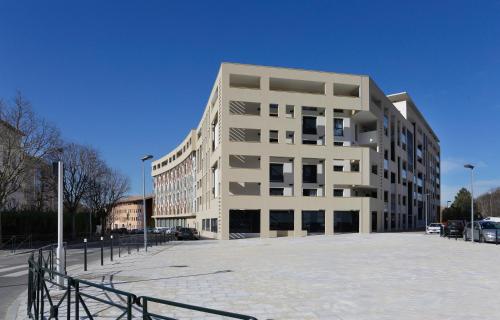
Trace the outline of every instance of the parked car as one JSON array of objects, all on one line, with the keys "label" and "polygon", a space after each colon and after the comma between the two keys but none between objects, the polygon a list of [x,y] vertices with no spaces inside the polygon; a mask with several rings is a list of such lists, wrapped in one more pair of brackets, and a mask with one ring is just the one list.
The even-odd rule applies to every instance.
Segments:
[{"label": "parked car", "polygon": [[196,228],[190,228],[193,234],[195,239],[198,240],[200,239],[200,235]]},{"label": "parked car", "polygon": [[461,220],[449,220],[446,224],[444,230],[444,234],[445,236],[454,237],[461,237],[463,234],[464,226],[464,222]]},{"label": "parked car", "polygon": [[[474,223],[474,241],[485,242],[497,242],[497,236],[500,243],[500,222],[486,221],[479,221]],[[471,238],[471,223],[468,223],[465,227],[463,236],[465,241],[469,241]]]},{"label": "parked car", "polygon": [[196,240],[195,236],[191,228],[187,228],[181,227],[180,229],[176,231],[175,236],[177,240]]},{"label": "parked car", "polygon": [[430,223],[426,228],[426,234],[440,234],[442,225],[439,223]]}]

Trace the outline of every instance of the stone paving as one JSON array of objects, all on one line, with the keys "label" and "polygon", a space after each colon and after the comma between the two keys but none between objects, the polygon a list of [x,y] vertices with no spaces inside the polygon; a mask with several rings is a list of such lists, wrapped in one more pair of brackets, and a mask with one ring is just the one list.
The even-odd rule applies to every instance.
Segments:
[{"label": "stone paving", "polygon": [[[498,300],[500,293],[500,246],[451,240],[419,233],[352,234],[298,238],[252,239],[225,241],[203,241],[179,242],[163,247],[156,247],[147,254],[142,252],[123,257],[103,267],[94,264],[89,267],[89,272],[74,271],[73,275],[110,285],[117,289],[130,291],[138,296],[143,295],[251,315],[261,319],[499,319],[500,307]],[[152,306],[153,310],[175,318],[188,319],[220,319],[206,314],[185,312],[177,308]],[[24,315],[23,310],[21,305],[19,315]]]}]

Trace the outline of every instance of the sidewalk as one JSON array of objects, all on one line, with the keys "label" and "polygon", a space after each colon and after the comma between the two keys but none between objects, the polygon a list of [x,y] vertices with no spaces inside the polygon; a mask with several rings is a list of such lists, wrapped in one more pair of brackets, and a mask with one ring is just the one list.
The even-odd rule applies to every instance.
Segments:
[{"label": "sidewalk", "polygon": [[[74,271],[73,275],[134,293],[138,296],[142,295],[255,316],[260,319],[486,319],[500,312],[500,305],[489,303],[487,297],[496,297],[500,283],[499,277],[493,277],[500,269],[500,245],[474,244],[415,233],[393,233],[389,234],[318,236],[302,238],[250,239],[231,241],[208,241],[176,242],[167,246],[154,248],[147,254],[142,252],[123,257],[103,267],[95,264],[89,266],[90,272]],[[152,309],[174,318],[204,319],[202,314],[185,312],[176,308],[163,308],[151,306]]]}]

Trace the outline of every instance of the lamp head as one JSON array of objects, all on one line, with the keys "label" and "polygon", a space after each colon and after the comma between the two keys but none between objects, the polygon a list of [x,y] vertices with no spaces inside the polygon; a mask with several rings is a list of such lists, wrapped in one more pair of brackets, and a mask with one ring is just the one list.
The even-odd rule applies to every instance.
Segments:
[{"label": "lamp head", "polygon": [[153,155],[146,155],[140,159],[143,161],[146,161],[152,159],[153,157]]},{"label": "lamp head", "polygon": [[471,164],[465,164],[464,167],[465,168],[473,170],[474,168],[475,167]]}]

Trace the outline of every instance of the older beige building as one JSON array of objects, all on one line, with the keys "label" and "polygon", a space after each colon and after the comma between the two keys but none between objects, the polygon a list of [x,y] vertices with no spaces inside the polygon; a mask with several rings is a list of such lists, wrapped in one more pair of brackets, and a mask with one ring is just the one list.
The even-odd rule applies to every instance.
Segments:
[{"label": "older beige building", "polygon": [[[118,201],[112,210],[108,224],[108,229],[116,229],[125,228],[128,230],[139,229],[143,229],[143,196],[129,196]],[[146,198],[146,213],[148,226],[151,226],[151,220],[153,205],[153,196],[149,194]]]},{"label": "older beige building", "polygon": [[227,63],[222,63],[198,128],[191,131],[178,147],[152,164],[155,197],[154,218],[157,226],[189,226],[199,228],[202,236],[223,239],[253,236],[268,237],[316,234],[332,234],[336,232],[379,232],[420,228],[438,216],[440,199],[440,153],[439,140],[408,94],[402,93],[386,96],[368,76]]}]

